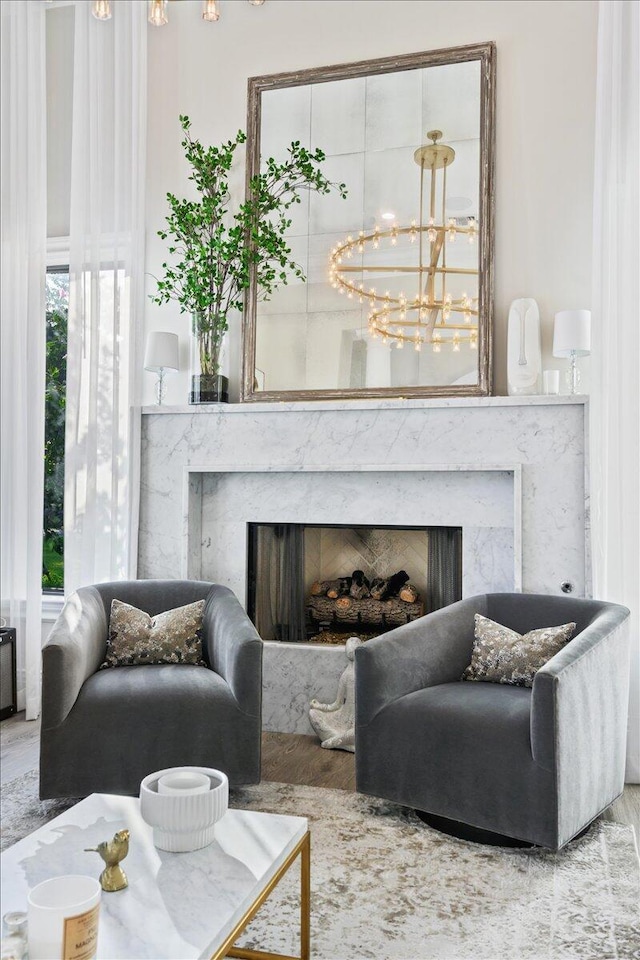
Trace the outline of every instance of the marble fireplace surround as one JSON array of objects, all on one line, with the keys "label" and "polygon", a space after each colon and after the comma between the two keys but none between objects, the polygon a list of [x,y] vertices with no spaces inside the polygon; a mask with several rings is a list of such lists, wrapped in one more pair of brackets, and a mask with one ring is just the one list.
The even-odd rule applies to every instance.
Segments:
[{"label": "marble fireplace surround", "polygon": [[[463,527],[463,596],[497,589],[560,594],[563,581],[572,582],[575,595],[589,595],[585,466],[585,398],[557,397],[495,398],[259,404],[143,409],[139,561],[139,577],[200,577],[227,584],[246,603],[247,522],[427,525],[454,525]],[[343,648],[273,642],[265,646],[264,723],[266,730],[311,733],[306,713],[310,698],[333,700],[338,677],[346,663]]]}]

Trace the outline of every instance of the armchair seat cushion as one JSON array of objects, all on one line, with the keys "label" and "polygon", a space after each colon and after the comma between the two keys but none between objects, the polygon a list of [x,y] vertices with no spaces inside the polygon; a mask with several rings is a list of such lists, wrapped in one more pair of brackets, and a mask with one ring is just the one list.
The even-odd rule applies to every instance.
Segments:
[{"label": "armchair seat cushion", "polygon": [[[371,734],[377,741],[377,751],[368,764],[381,766],[371,774],[377,782],[384,778],[396,795],[390,798],[428,812],[521,839],[528,837],[533,826],[530,820],[539,818],[538,829],[554,821],[554,799],[552,775],[533,761],[530,740],[531,689],[516,686],[456,681],[424,688],[401,697],[384,708],[371,724]],[[393,777],[383,770],[391,757],[393,766]]]}]

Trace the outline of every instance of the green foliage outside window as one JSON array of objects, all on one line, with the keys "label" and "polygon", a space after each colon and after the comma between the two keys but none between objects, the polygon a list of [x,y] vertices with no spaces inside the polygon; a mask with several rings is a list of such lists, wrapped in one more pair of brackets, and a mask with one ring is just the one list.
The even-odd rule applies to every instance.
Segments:
[{"label": "green foliage outside window", "polygon": [[65,272],[52,271],[47,273],[46,292],[46,375],[45,398],[45,456],[43,536],[43,564],[42,587],[45,591],[62,590],[64,585],[64,567],[63,562],[64,540],[63,522],[66,378],[69,275]]}]

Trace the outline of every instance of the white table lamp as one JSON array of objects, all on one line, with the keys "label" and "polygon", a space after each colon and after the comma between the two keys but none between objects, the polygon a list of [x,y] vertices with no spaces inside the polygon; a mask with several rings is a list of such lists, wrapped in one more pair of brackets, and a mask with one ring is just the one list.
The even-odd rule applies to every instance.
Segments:
[{"label": "white table lamp", "polygon": [[144,361],[145,370],[158,373],[156,388],[157,405],[162,405],[164,397],[164,379],[166,370],[179,371],[179,339],[176,334],[167,332],[151,331],[147,337]]},{"label": "white table lamp", "polygon": [[577,357],[590,355],[591,311],[584,309],[561,311],[555,314],[553,349],[554,357],[570,359],[570,367],[567,374],[570,395],[576,394],[580,376],[577,367]]}]

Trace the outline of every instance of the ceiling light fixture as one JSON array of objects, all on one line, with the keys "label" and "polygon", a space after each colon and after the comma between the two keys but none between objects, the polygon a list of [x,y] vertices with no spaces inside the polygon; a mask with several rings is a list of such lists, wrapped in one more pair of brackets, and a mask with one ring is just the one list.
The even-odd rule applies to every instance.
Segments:
[{"label": "ceiling light fixture", "polygon": [[214,22],[219,20],[220,14],[218,9],[217,0],[203,0],[202,19],[209,22]]},{"label": "ceiling light fixture", "polygon": [[[168,0],[148,0],[148,22],[155,26],[162,26],[168,24]],[[220,12],[218,0],[202,0],[202,19],[209,22],[217,22],[220,18]],[[92,0],[92,15],[99,20],[109,20],[112,16],[111,4],[110,0]],[[262,6],[266,0],[248,0],[252,6]],[[54,0],[45,0],[50,4]]]},{"label": "ceiling light fixture", "polygon": [[[453,352],[459,352],[463,341],[474,351],[478,345],[478,268],[447,265],[447,247],[461,235],[473,244],[478,236],[478,223],[475,217],[447,218],[446,178],[447,170],[456,157],[452,147],[438,142],[442,136],[442,131],[433,130],[426,135],[433,141],[415,151],[414,159],[420,168],[419,218],[406,226],[395,224],[382,230],[376,225],[369,234],[362,230],[357,237],[349,236],[332,250],[330,257],[330,283],[341,293],[369,304],[368,328],[370,336],[402,349],[406,342],[419,352],[424,344],[431,344],[433,352],[440,353],[443,346],[451,346]],[[412,292],[381,290],[368,284],[378,273],[385,285],[392,285],[398,274],[405,275],[413,288]],[[399,241],[408,240],[407,255],[400,264],[392,254],[388,257],[389,263],[380,263],[376,251],[382,246],[396,247]],[[425,171],[430,171],[428,218],[424,217]],[[361,264],[344,263],[355,256],[361,254]],[[470,295],[459,288],[464,285],[473,290]]]},{"label": "ceiling light fixture", "polygon": [[110,20],[112,15],[111,9],[110,0],[94,0],[92,7],[92,13],[95,18],[99,20]]},{"label": "ceiling light fixture", "polygon": [[148,22],[155,26],[162,26],[168,24],[168,19],[167,10],[168,0],[149,0],[148,13]]}]

